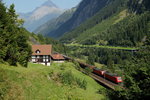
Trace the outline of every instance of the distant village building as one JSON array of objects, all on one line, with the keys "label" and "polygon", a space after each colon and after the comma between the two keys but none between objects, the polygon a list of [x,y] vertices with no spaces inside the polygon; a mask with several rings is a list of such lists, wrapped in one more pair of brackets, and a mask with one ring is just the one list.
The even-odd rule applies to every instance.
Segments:
[{"label": "distant village building", "polygon": [[50,66],[53,60],[53,62],[61,63],[65,61],[65,59],[62,55],[58,53],[53,53],[52,55],[52,45],[32,45],[32,51],[31,62],[45,65]]},{"label": "distant village building", "polygon": [[58,53],[54,53],[53,55],[52,53],[52,58],[53,62],[59,63],[63,63],[65,60],[65,59],[62,55]]}]

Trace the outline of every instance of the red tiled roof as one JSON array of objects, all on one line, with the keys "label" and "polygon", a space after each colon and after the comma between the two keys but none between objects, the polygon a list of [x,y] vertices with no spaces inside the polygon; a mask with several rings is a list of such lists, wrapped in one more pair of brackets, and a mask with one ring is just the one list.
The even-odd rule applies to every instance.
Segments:
[{"label": "red tiled roof", "polygon": [[[51,55],[52,49],[52,45],[32,45],[32,55]],[[39,52],[41,53],[36,53],[37,50],[41,51]]]},{"label": "red tiled roof", "polygon": [[52,54],[52,59],[57,60],[64,60],[65,59],[62,55],[57,53],[58,54]]}]

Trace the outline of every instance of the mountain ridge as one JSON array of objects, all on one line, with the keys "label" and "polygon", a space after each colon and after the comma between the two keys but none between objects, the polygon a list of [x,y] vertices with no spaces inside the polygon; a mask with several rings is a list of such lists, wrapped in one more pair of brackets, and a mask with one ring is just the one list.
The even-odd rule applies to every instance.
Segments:
[{"label": "mountain ridge", "polygon": [[[147,37],[149,30],[148,32],[149,22],[149,6],[150,2],[147,1],[149,0],[141,0],[143,1],[139,3],[140,0],[113,0],[114,3],[111,4],[102,10],[94,16],[90,18],[90,19],[83,23],[78,27],[71,31],[67,33],[60,38],[61,42],[68,43],[78,43],[92,45],[103,45],[122,46],[138,46],[143,44],[142,40],[146,37]],[[121,14],[121,15],[118,14],[122,13]],[[116,17],[118,16],[119,18]]]},{"label": "mountain ridge", "polygon": [[[71,18],[63,24],[57,29],[52,31],[53,32],[48,33],[48,36],[51,36],[52,33],[53,35],[54,33],[53,38],[58,38],[64,34],[64,33],[69,31],[80,25],[81,23],[85,21],[92,16],[96,14],[99,10],[100,9],[104,7],[110,0],[84,0],[81,2],[80,3],[77,9]],[[100,6],[98,5],[101,4]]]},{"label": "mountain ridge", "polygon": [[59,8],[52,2],[50,1],[52,0],[49,0],[47,1],[40,6],[36,8],[32,11],[28,13],[19,13],[20,17],[21,18],[25,20],[24,26],[27,30],[31,32],[33,31],[38,27],[43,24],[47,21],[49,20],[57,17],[64,12],[64,10]]},{"label": "mountain ridge", "polygon": [[50,6],[58,8],[56,4],[55,4],[50,0],[48,0],[41,5],[43,6],[49,6],[50,8]]},{"label": "mountain ridge", "polygon": [[[43,24],[37,28],[34,32],[34,33],[38,34],[47,35],[47,33],[49,33],[54,30],[56,30],[59,26],[63,24],[72,17],[72,16],[76,9],[76,7],[72,8],[68,10],[65,11],[65,12],[55,19],[47,21],[45,24]],[[50,36],[53,36],[53,34],[50,34]]]}]

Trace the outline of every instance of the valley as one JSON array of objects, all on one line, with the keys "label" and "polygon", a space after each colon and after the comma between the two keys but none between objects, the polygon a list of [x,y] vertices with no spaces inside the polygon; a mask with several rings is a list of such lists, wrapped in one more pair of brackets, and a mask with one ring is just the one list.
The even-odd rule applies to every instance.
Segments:
[{"label": "valley", "polygon": [[[146,100],[150,95],[150,17],[150,0],[82,0],[76,1],[76,6],[72,6],[72,8],[64,9],[69,4],[71,5],[74,1],[69,1],[65,0],[61,3],[57,1],[50,0],[40,1],[42,3],[29,13],[17,13],[15,9],[15,3],[10,5],[11,6],[6,5],[4,1],[0,1],[0,76],[0,100],[10,100],[8,99],[16,100],[71,100]],[[99,81],[106,83],[105,78],[113,83],[113,87],[112,89],[107,88],[98,82]],[[120,83],[122,83],[123,88],[113,88]],[[33,45],[40,46],[40,48],[33,49]],[[40,65],[44,63],[51,65],[49,66]],[[31,2],[29,6],[35,5]],[[28,0],[23,2],[29,2]],[[60,7],[65,6],[64,8]]]}]

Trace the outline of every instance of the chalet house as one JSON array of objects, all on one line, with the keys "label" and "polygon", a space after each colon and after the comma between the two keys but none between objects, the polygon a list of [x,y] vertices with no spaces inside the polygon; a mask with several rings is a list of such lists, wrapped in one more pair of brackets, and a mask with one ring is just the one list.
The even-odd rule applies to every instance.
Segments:
[{"label": "chalet house", "polygon": [[52,48],[52,46],[50,45],[32,45],[32,51],[31,62],[45,65],[50,66],[51,62]]},{"label": "chalet house", "polygon": [[65,61],[65,59],[61,54],[57,53],[52,53],[52,45],[32,45],[32,54],[30,62],[31,60],[31,62],[45,65],[50,66],[53,60],[53,62],[61,63]]},{"label": "chalet house", "polygon": [[53,62],[61,63],[65,61],[65,59],[62,55],[58,53],[53,53],[55,54],[52,54],[51,58]]}]

